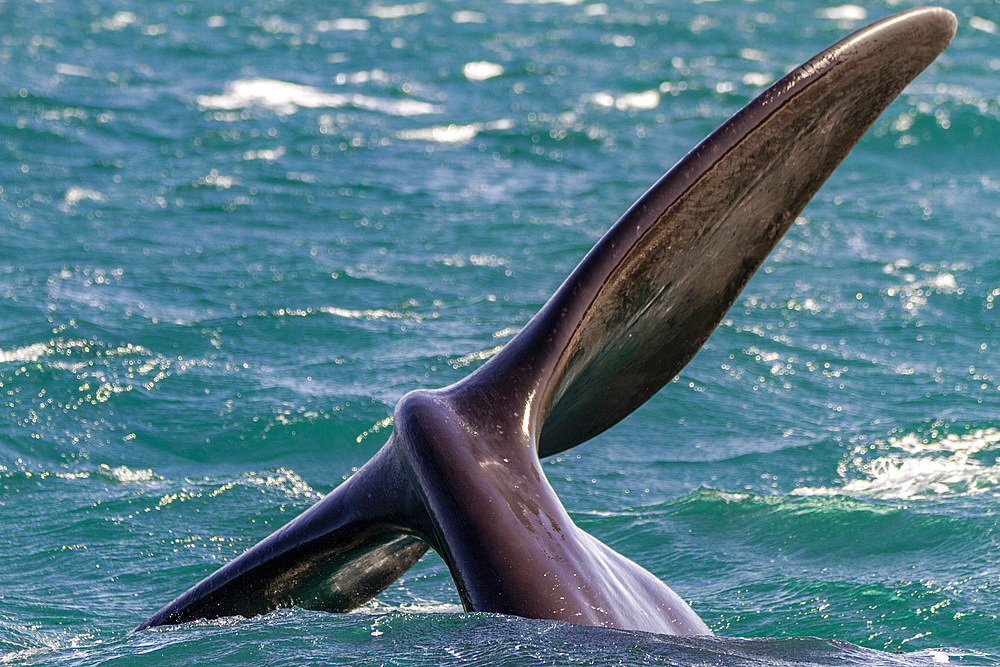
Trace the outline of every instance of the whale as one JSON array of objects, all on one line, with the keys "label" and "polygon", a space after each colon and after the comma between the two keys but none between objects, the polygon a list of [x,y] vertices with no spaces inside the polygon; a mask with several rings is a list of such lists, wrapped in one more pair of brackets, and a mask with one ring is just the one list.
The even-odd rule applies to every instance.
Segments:
[{"label": "whale", "polygon": [[319,502],[154,613],[135,629],[234,615],[252,616],[289,606],[338,612],[353,610],[376,596],[432,549],[446,562],[465,610],[675,635],[709,635],[712,631],[689,604],[657,577],[576,526],[547,480],[540,460],[581,444],[621,421],[671,380],[700,349],[749,280],[827,178],[896,96],[948,46],[958,25],[951,11],[932,7],[911,10],[882,19],[843,38],[777,81],[698,144],[637,200],[603,236],[532,319],[499,352],[459,382],[442,388],[416,390],[402,397],[394,409],[391,435],[369,461]]}]

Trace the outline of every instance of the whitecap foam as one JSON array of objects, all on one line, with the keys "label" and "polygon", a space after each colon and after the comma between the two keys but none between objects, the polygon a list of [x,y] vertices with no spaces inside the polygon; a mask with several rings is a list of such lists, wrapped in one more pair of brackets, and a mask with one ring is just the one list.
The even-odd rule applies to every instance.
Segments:
[{"label": "whitecap foam", "polygon": [[991,34],[997,34],[998,30],[998,25],[994,21],[976,16],[974,16],[969,19],[969,26],[974,29]]},{"label": "whitecap foam", "polygon": [[409,140],[420,140],[434,143],[451,144],[467,143],[477,136],[480,130],[478,124],[461,125],[452,124],[445,126],[436,126],[403,131],[397,134],[400,139]]},{"label": "whitecap foam", "polygon": [[339,18],[332,20],[323,20],[316,23],[314,27],[318,32],[341,31],[358,31],[362,32],[370,29],[370,20],[359,18]]},{"label": "whitecap foam", "polygon": [[92,70],[86,67],[65,63],[58,63],[55,67],[55,71],[59,74],[67,76],[88,77],[92,76]]},{"label": "whitecap foam", "polygon": [[400,613],[409,614],[459,614],[465,612],[461,605],[453,603],[439,603],[426,601],[414,602],[409,602],[398,604],[388,603],[377,598],[374,598],[363,605],[346,613],[358,615],[374,615],[379,617],[393,615]]},{"label": "whitecap foam", "polygon": [[368,8],[366,13],[377,18],[384,19],[395,19],[420,15],[427,12],[427,4],[422,2],[412,4],[390,5],[373,5]]},{"label": "whitecap foam", "polygon": [[105,476],[110,477],[122,483],[135,483],[151,481],[156,477],[151,469],[144,469],[134,470],[123,465],[119,466],[113,468],[106,464],[100,464],[100,472]]},{"label": "whitecap foam", "polygon": [[52,352],[52,348],[49,343],[34,343],[23,347],[12,348],[5,350],[0,348],[0,363],[17,362],[30,362],[35,361]]},{"label": "whitecap foam", "polygon": [[465,611],[461,604],[450,603],[403,603],[397,609],[407,613],[432,614],[459,614]]},{"label": "whitecap foam", "polygon": [[844,5],[820,9],[816,13],[817,17],[826,19],[844,21],[859,21],[867,18],[867,10],[860,6],[852,4],[846,4]]},{"label": "whitecap foam", "polygon": [[886,453],[873,459],[864,459],[867,448],[862,448],[852,453],[851,460],[844,465],[842,475],[844,482],[841,487],[801,487],[791,491],[794,496],[830,496],[841,495],[871,497],[885,499],[917,499],[941,496],[972,495],[990,492],[1000,494],[1000,450],[995,457],[982,454],[1000,449],[1000,429],[988,428],[960,434],[949,434],[942,438],[923,440],[913,434],[888,440]]},{"label": "whitecap foam", "polygon": [[451,124],[444,126],[437,126],[400,131],[396,136],[404,140],[416,140],[447,144],[454,144],[467,143],[476,137],[482,130],[504,130],[511,129],[515,123],[507,118],[485,123],[474,123],[466,125]]},{"label": "whitecap foam", "polygon": [[[2,625],[5,631],[13,631],[23,638],[23,643],[31,643],[35,645],[10,651],[0,652],[0,665],[7,664],[23,664],[27,661],[34,661],[44,655],[68,649],[78,649],[92,642],[94,638],[92,634],[72,634],[65,631],[49,631],[43,630],[38,626],[17,626],[6,620]],[[12,645],[8,644],[2,648],[7,648]]]},{"label": "whitecap foam", "polygon": [[769,85],[774,79],[774,77],[768,74],[757,72],[748,72],[742,76],[742,82],[746,85],[757,87],[763,87]]},{"label": "whitecap foam", "polygon": [[467,10],[463,10],[461,11],[457,11],[452,14],[452,21],[457,24],[476,23],[481,24],[487,22],[487,18],[483,13]]},{"label": "whitecap foam", "polygon": [[[320,312],[349,319],[367,319],[371,320],[392,319],[406,319],[418,322],[422,321],[423,316],[417,313],[412,313],[393,311],[385,309],[362,309],[358,310],[329,306],[323,306],[318,309]],[[285,311],[286,314],[297,314],[291,311]]]},{"label": "whitecap foam", "polygon": [[137,24],[138,18],[133,12],[127,11],[118,11],[111,16],[100,21],[96,26],[101,29],[114,32],[122,30],[129,26]]},{"label": "whitecap foam", "polygon": [[284,115],[294,114],[301,108],[342,108],[347,107],[381,112],[389,115],[410,116],[439,113],[440,109],[433,104],[411,99],[385,99],[354,93],[327,93],[315,87],[266,78],[251,78],[227,82],[222,93],[218,95],[201,95],[195,100],[202,109],[230,110],[254,107],[268,108]]},{"label": "whitecap foam", "polygon": [[88,200],[100,203],[106,202],[106,197],[100,192],[77,186],[73,186],[68,189],[64,195],[63,206],[63,210],[76,205],[82,201]]},{"label": "whitecap foam", "polygon": [[586,100],[596,105],[608,108],[614,108],[620,110],[651,110],[660,105],[660,92],[655,89],[645,91],[625,94],[618,96],[614,96],[606,92],[601,92],[590,95]]},{"label": "whitecap foam", "polygon": [[463,67],[463,74],[469,81],[482,81],[502,75],[505,69],[499,64],[486,61],[475,61],[466,63]]}]

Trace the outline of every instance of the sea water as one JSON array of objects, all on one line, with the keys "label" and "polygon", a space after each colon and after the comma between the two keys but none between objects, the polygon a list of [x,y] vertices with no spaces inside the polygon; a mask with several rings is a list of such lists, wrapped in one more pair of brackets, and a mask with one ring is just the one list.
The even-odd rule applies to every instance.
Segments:
[{"label": "sea water", "polygon": [[522,327],[621,212],[692,146],[781,75],[855,28],[918,3],[893,0],[846,4],[765,0],[690,2],[544,0],[409,2],[6,0],[0,9],[0,664],[442,664],[919,664],[1000,662],[1000,159],[1000,5],[986,0],[945,0],[960,22],[953,45],[894,102],[810,204],[695,359],[632,417],[594,440],[546,461],[543,468],[576,523],[672,585],[721,638],[688,640],[463,611],[446,566],[432,552],[373,602],[348,615],[285,609],[258,618],[230,618],[134,633],[129,630],[178,594],[315,502],[373,455],[390,432],[392,407],[407,390],[451,384],[484,362]]}]

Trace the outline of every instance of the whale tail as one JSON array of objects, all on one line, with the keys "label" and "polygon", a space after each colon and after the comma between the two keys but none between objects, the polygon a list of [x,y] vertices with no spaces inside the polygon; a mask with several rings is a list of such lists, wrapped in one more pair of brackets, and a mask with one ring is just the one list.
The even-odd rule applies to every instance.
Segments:
[{"label": "whale tail", "polygon": [[232,615],[250,616],[293,605],[311,609],[339,612],[350,611],[377,595],[412,566],[428,550],[428,544],[412,534],[413,517],[420,515],[412,489],[392,451],[383,450],[317,504],[205,579],[139,625],[138,629]]},{"label": "whale tail", "polygon": [[623,419],[674,377],[704,343],[750,278],[814,194],[888,104],[947,46],[955,32],[956,20],[946,9],[922,8],[886,18],[846,37],[782,78],[705,139],[645,193],[603,237],[532,320],[498,354],[464,380],[445,389],[410,393],[397,407],[393,435],[371,461],[318,504],[179,597],[139,627],[233,614],[255,614],[291,604],[335,611],[351,610],[384,589],[432,546],[447,562],[466,608],[662,632],[709,632],[687,605],[655,577],[575,527],[545,479],[539,460],[587,440]]}]

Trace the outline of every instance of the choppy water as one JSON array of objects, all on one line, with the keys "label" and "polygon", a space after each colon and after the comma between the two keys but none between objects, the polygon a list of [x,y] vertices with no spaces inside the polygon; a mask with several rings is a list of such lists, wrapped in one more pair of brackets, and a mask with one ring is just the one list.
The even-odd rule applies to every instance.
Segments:
[{"label": "choppy water", "polygon": [[720,636],[743,639],[685,640],[462,612],[446,567],[431,553],[367,609],[341,616],[300,610],[129,634],[130,629],[181,591],[330,491],[384,442],[392,407],[403,392],[458,380],[517,332],[623,209],[689,148],[786,70],[865,22],[916,4],[903,0],[846,5],[768,0],[737,2],[453,1],[391,5],[383,2],[6,0],[0,14],[0,663],[438,663],[451,660],[489,664],[915,664],[1000,662],[1000,333],[1000,5],[984,0],[945,1],[961,23],[952,47],[896,101],[813,201],[705,347],[679,378],[622,425],[546,464],[547,474],[578,524],[671,583]]}]

